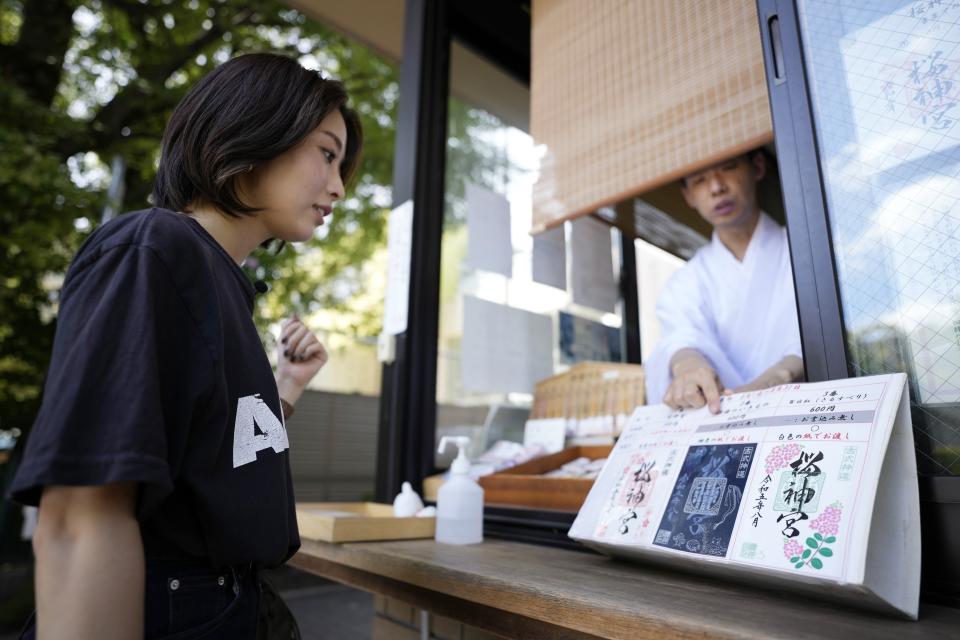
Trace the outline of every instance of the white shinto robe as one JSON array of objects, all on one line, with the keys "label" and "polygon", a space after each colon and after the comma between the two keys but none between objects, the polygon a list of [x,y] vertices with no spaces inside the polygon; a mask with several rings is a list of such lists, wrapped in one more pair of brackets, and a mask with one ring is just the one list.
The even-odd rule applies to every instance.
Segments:
[{"label": "white shinto robe", "polygon": [[695,348],[711,362],[725,388],[734,388],[749,382],[787,355],[802,356],[792,273],[786,230],[762,212],[742,262],[738,261],[714,233],[710,244],[700,249],[691,260],[672,276],[659,297],[656,311],[661,327],[661,340],[645,363],[647,404],[660,404],[671,381],[669,362],[673,355],[682,348]]}]

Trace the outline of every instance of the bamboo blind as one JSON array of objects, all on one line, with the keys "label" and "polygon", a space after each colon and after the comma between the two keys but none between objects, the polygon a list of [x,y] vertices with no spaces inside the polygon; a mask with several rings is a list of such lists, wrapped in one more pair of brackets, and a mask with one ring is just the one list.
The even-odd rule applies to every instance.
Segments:
[{"label": "bamboo blind", "polygon": [[755,0],[534,0],[532,30],[531,133],[544,152],[533,196],[533,232],[537,232],[675,180],[688,172],[773,140]]}]

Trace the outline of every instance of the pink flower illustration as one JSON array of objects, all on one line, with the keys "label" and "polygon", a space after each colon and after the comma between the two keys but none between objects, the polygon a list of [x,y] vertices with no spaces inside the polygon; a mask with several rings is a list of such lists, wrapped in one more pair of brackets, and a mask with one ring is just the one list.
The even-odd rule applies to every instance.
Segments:
[{"label": "pink flower illustration", "polygon": [[765,460],[766,475],[770,475],[775,471],[789,465],[799,454],[802,448],[799,444],[793,443],[788,445],[780,445],[771,450]]},{"label": "pink flower illustration", "polygon": [[811,529],[820,533],[825,536],[833,536],[837,535],[842,514],[842,504],[838,501],[833,503],[823,510],[819,516],[810,522]]},{"label": "pink flower illustration", "polygon": [[785,557],[789,559],[798,557],[803,553],[803,548],[800,543],[795,540],[791,539],[784,543],[783,549]]}]

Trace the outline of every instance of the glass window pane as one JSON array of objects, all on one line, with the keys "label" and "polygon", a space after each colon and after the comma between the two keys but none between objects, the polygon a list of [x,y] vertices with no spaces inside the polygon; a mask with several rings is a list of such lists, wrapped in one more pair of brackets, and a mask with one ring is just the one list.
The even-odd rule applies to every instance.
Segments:
[{"label": "glass window pane", "polygon": [[[451,97],[449,101],[444,223],[442,238],[437,387],[437,435],[466,435],[471,437],[470,456],[475,457],[500,439],[522,440],[523,424],[532,402],[533,382],[568,368],[559,349],[559,311],[567,312],[590,324],[591,329],[611,329],[619,338],[620,312],[606,312],[573,303],[568,286],[551,286],[534,280],[533,267],[534,238],[530,235],[533,185],[537,177],[539,153],[529,133],[529,89],[456,41],[451,46]],[[600,235],[609,234],[611,247],[608,258],[612,277],[620,241],[617,233],[598,222]],[[471,206],[481,214],[482,228],[470,228]],[[489,371],[477,366],[477,346],[489,356],[478,360],[495,366]],[[437,457],[439,467],[447,466],[455,451]],[[503,366],[509,359],[520,372]]]},{"label": "glass window pane", "polygon": [[835,0],[803,0],[800,4],[801,29],[837,266],[852,376],[904,370],[909,375],[920,472],[927,474],[960,475],[960,170],[960,3],[931,0],[912,2],[885,0],[842,2]]}]

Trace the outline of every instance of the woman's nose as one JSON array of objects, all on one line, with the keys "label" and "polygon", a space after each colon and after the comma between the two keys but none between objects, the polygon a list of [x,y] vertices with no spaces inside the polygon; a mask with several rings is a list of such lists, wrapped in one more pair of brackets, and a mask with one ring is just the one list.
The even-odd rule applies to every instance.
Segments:
[{"label": "woman's nose", "polygon": [[339,171],[331,171],[328,180],[328,192],[332,199],[337,200],[343,198],[345,189],[342,178],[340,175]]}]

